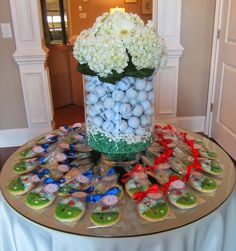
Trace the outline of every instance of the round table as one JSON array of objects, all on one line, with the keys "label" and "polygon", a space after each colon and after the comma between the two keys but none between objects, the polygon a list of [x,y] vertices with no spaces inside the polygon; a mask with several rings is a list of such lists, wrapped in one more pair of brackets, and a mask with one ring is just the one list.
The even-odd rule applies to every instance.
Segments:
[{"label": "round table", "polygon": [[220,162],[224,164],[224,173],[216,193],[212,196],[195,193],[205,201],[196,208],[185,212],[172,208],[176,217],[157,223],[145,223],[139,219],[136,210],[136,204],[127,197],[123,210],[123,220],[116,226],[105,228],[86,228],[89,226],[87,214],[76,225],[68,225],[58,222],[53,215],[54,204],[42,211],[36,212],[26,207],[24,203],[24,196],[18,197],[10,196],[6,189],[8,183],[15,176],[11,170],[12,165],[17,161],[17,154],[24,149],[32,145],[37,139],[30,141],[15,152],[8,160],[5,164],[1,172],[0,183],[2,194],[0,198],[0,211],[2,215],[0,218],[0,239],[5,241],[0,243],[0,251],[23,250],[28,250],[32,251],[37,250],[84,250],[123,250],[127,248],[130,250],[156,250],[160,251],[177,250],[224,250],[231,251],[236,250],[236,241],[234,237],[234,222],[236,222],[236,204],[235,191],[231,194],[235,181],[235,171],[233,163],[226,153],[218,146],[211,141],[199,135],[191,133],[192,136],[203,139],[207,144],[210,149],[217,152],[219,157]]}]

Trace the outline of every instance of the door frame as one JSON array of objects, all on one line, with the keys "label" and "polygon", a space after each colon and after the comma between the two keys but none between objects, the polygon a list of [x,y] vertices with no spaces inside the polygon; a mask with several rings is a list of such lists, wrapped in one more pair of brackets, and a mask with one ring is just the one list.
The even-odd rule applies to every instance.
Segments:
[{"label": "door frame", "polygon": [[216,83],[216,80],[217,66],[219,51],[219,41],[221,26],[221,18],[223,6],[223,1],[225,0],[216,0],[215,10],[214,27],[212,42],[211,64],[210,71],[208,94],[207,104],[206,115],[205,126],[204,133],[209,137],[213,136],[212,135],[212,114],[214,107],[214,95]]}]

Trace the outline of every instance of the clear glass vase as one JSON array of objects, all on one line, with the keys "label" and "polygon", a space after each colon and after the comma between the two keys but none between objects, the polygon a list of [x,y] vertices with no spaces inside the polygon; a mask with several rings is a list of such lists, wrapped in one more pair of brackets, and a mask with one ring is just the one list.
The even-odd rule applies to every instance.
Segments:
[{"label": "clear glass vase", "polygon": [[95,150],[102,153],[104,158],[108,160],[120,162],[134,160],[138,158],[140,152],[144,151],[152,142],[152,129],[154,108],[153,105],[154,96],[153,85],[153,77],[150,77],[142,79],[131,77],[126,77],[118,81],[114,84],[101,82],[96,76],[84,76],[85,103],[88,144]]}]

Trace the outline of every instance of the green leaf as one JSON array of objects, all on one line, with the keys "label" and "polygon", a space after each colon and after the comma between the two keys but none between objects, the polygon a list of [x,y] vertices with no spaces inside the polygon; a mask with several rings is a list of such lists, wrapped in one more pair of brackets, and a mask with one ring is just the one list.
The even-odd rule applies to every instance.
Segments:
[{"label": "green leaf", "polygon": [[94,76],[98,75],[97,74],[89,68],[88,64],[82,64],[78,63],[77,67],[77,71],[78,71],[82,74]]},{"label": "green leaf", "polygon": [[117,71],[112,71],[112,74],[110,74],[106,77],[102,77],[98,76],[99,80],[103,82],[105,82],[115,84],[116,81],[118,81],[124,77],[125,77],[125,72],[119,73],[115,72]]},{"label": "green leaf", "polygon": [[135,65],[132,62],[130,57],[129,63],[128,61],[128,65],[125,70],[126,74],[125,75],[127,76],[139,78],[143,78],[148,77],[152,75],[155,69],[151,69],[145,68],[138,70],[137,70]]},{"label": "green leaf", "polygon": [[155,69],[154,69],[142,68],[144,69],[137,70],[127,69],[126,72],[126,76],[134,77],[139,78],[143,78],[151,76],[154,72]]},{"label": "green leaf", "polygon": [[99,77],[97,73],[93,71],[89,68],[88,64],[82,64],[78,63],[77,68],[78,71],[82,74],[93,76],[98,76],[99,80],[103,82],[111,83],[114,84],[121,79],[126,76],[139,78],[143,78],[148,77],[152,75],[155,69],[151,69],[145,68],[138,70],[137,70],[135,65],[133,64],[131,60],[129,60],[128,65],[124,70],[124,72],[120,73],[115,72],[117,71],[111,71],[113,72],[106,77],[101,77],[100,75]]}]

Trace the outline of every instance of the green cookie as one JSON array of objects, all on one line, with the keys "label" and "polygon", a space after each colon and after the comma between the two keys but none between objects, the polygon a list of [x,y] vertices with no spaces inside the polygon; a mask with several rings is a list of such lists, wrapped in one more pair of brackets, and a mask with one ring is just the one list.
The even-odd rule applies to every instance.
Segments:
[{"label": "green cookie", "polygon": [[66,198],[58,203],[55,209],[55,210],[54,214],[56,219],[63,222],[71,222],[79,219],[84,215],[85,211],[85,207],[84,203],[75,198]]},{"label": "green cookie", "polygon": [[205,190],[209,191],[207,190],[213,191],[211,190],[216,190],[217,186],[216,181],[213,179],[209,178],[205,178],[202,182],[201,184],[201,188],[204,190]]},{"label": "green cookie", "polygon": [[223,169],[221,165],[218,161],[206,159],[202,160],[201,161],[202,170],[203,170],[208,173],[215,175],[222,175],[223,171]]},{"label": "green cookie", "polygon": [[45,196],[38,194],[40,193],[31,192],[29,193],[28,194],[26,198],[26,202],[27,206],[31,207],[29,208],[37,209],[45,207],[51,203],[51,201],[47,198]]},{"label": "green cookie", "polygon": [[177,207],[181,209],[188,209],[193,208],[197,206],[197,199],[195,195],[191,192],[184,190],[173,190],[175,191],[171,191],[168,195],[168,198],[171,203]]},{"label": "green cookie", "polygon": [[25,158],[30,156],[27,155],[31,152],[32,148],[31,147],[24,150],[19,153],[20,157]]},{"label": "green cookie", "polygon": [[7,188],[9,193],[13,194],[14,195],[20,195],[24,194],[33,188],[34,185],[30,179],[30,176],[32,175],[23,175],[16,178],[14,179],[9,183]]},{"label": "green cookie", "polygon": [[36,166],[37,165],[33,162],[27,162],[23,160],[22,160],[18,162],[13,166],[13,171],[17,174],[22,174],[32,171]]},{"label": "green cookie", "polygon": [[181,205],[183,205],[190,206],[195,204],[196,202],[196,198],[194,194],[190,192],[186,192],[185,194],[178,199],[177,200],[176,202]]},{"label": "green cookie", "polygon": [[105,210],[100,206],[99,206],[95,208],[91,214],[90,217],[91,222],[95,225],[104,227],[109,226],[111,226],[117,223],[120,219],[121,215],[120,211],[118,207],[106,208]]},{"label": "green cookie", "polygon": [[90,217],[91,221],[96,225],[101,226],[110,226],[116,224],[116,223],[119,219],[120,214],[117,212],[102,212],[98,213],[92,213]]},{"label": "green cookie", "polygon": [[19,193],[24,192],[25,188],[24,184],[20,178],[17,178],[13,180],[9,183],[8,187],[8,191],[11,193]]},{"label": "green cookie", "polygon": [[165,219],[168,214],[169,210],[168,205],[163,199],[155,200],[156,201],[151,200],[146,197],[144,200],[139,203],[138,208],[138,212],[141,217],[148,221],[153,222],[161,221],[161,220]]}]

